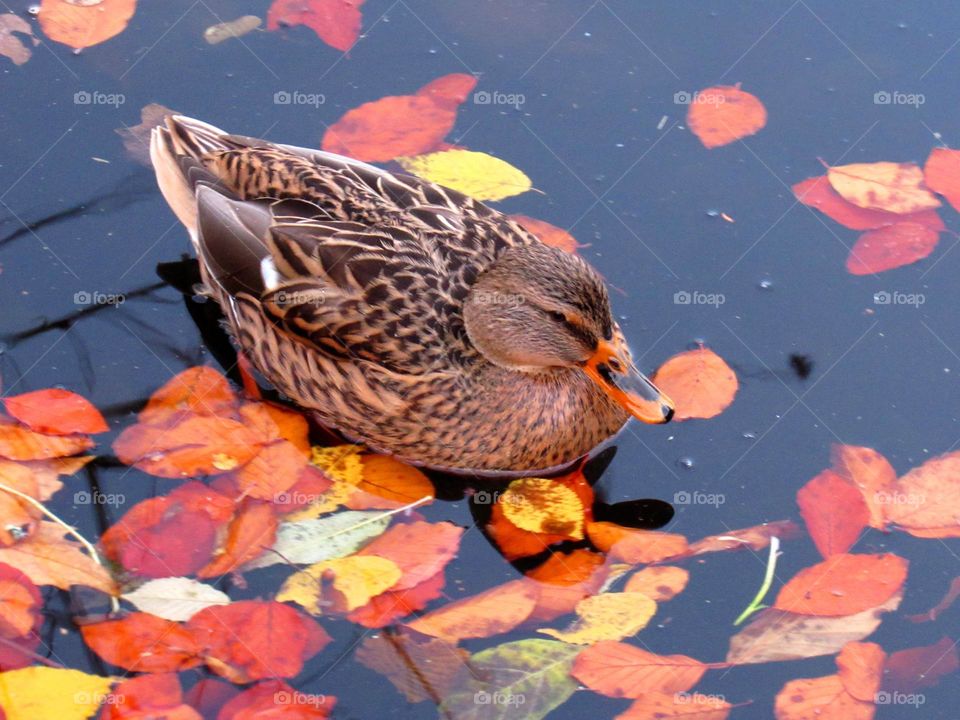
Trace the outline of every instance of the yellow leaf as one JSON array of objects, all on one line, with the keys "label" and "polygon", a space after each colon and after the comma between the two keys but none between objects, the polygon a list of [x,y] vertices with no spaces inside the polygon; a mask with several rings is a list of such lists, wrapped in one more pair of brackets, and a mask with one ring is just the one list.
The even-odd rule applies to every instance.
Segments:
[{"label": "yellow leaf", "polygon": [[396,160],[404,169],[432,182],[466,194],[479,200],[490,201],[501,200],[530,190],[532,186],[531,180],[521,171],[508,163],[485,153],[465,150],[449,150],[410,157],[400,157]]},{"label": "yellow leaf", "polygon": [[90,675],[77,670],[35,666],[16,670],[0,673],[0,704],[8,720],[37,720],[41,718],[56,718],[60,720],[84,720],[94,714],[101,703],[108,699],[108,694],[115,678]]},{"label": "yellow leaf", "polygon": [[531,532],[564,535],[577,540],[584,539],[583,525],[585,509],[581,500],[574,490],[552,480],[540,478],[524,478],[511,482],[499,500],[505,517],[519,529]]},{"label": "yellow leaf", "polygon": [[657,604],[645,594],[633,592],[604,593],[586,598],[577,604],[576,609],[579,620],[568,630],[558,630],[550,628],[538,629],[539,632],[571,644],[591,645],[602,640],[620,640],[633,635],[645,627],[656,612]]},{"label": "yellow leaf", "polygon": [[912,163],[877,162],[851,164],[828,168],[828,179],[832,187],[846,200],[862,208],[886,211],[899,214],[906,214],[939,207],[941,203],[925,185],[922,168]]},{"label": "yellow leaf", "polygon": [[345,504],[347,499],[356,491],[358,484],[363,480],[363,466],[360,453],[364,448],[357,445],[340,445],[331,447],[313,447],[311,451],[311,462],[334,482],[318,501],[287,517],[291,521],[314,519],[333,511]]},{"label": "yellow leaf", "polygon": [[[403,572],[395,562],[381,557],[357,555],[323,561],[310,566],[292,575],[285,581],[275,599],[280,602],[292,601],[300,605],[313,615],[322,615],[325,607],[346,613],[368,603],[371,598],[387,590],[400,580]],[[342,597],[332,600],[326,597],[325,585],[332,576],[332,588]]]}]

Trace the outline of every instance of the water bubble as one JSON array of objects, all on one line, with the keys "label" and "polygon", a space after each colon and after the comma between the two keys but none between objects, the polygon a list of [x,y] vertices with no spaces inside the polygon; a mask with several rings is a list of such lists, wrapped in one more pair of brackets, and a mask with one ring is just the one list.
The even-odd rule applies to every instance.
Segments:
[{"label": "water bubble", "polygon": [[719,210],[713,209],[709,209],[705,212],[707,216],[713,218],[719,217],[721,214]]},{"label": "water bubble", "polygon": [[434,48],[430,48],[428,51],[429,54],[433,55],[437,55],[439,51],[438,49]]},{"label": "water bubble", "polygon": [[27,8],[27,13],[34,16],[39,15],[41,9],[39,5],[32,5]]},{"label": "water bubble", "polygon": [[772,280],[768,278],[764,278],[758,282],[757,287],[762,290],[773,290],[774,284]]},{"label": "water bubble", "polygon": [[897,28],[900,29],[904,29],[908,28],[908,24],[902,21],[897,24]]},{"label": "water bubble", "polygon": [[693,458],[689,457],[681,457],[676,461],[676,465],[681,468],[686,470],[690,470],[694,468],[695,462]]},{"label": "water bubble", "polygon": [[756,432],[752,431],[745,431],[741,434],[743,438],[751,440],[756,440],[757,436]]}]

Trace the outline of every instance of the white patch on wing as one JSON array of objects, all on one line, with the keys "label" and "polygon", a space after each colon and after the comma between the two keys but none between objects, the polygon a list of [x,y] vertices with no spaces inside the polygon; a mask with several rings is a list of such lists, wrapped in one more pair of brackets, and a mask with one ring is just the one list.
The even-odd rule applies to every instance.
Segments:
[{"label": "white patch on wing", "polygon": [[271,256],[266,256],[260,260],[260,272],[266,290],[272,290],[278,287],[280,283],[281,277]]}]

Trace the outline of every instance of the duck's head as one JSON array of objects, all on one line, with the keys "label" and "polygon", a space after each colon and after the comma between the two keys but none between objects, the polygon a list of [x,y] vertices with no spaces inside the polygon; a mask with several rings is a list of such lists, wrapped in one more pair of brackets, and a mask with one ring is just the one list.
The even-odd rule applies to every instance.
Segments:
[{"label": "duck's head", "polygon": [[474,283],[465,301],[464,316],[467,332],[472,342],[491,363],[520,372],[541,372],[559,367],[578,368],[630,414],[647,423],[666,423],[673,416],[673,403],[633,366],[629,348],[612,316],[607,290],[600,275],[579,256],[539,244],[508,249]]}]

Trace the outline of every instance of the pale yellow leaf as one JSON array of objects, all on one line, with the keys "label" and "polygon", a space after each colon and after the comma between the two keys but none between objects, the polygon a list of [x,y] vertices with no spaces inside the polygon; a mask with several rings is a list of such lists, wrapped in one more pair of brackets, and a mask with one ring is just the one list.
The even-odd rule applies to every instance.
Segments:
[{"label": "pale yellow leaf", "polygon": [[479,200],[490,201],[501,200],[530,190],[532,186],[531,180],[521,171],[503,160],[481,152],[455,149],[410,157],[400,157],[396,160],[404,169],[439,185],[461,192]]}]

